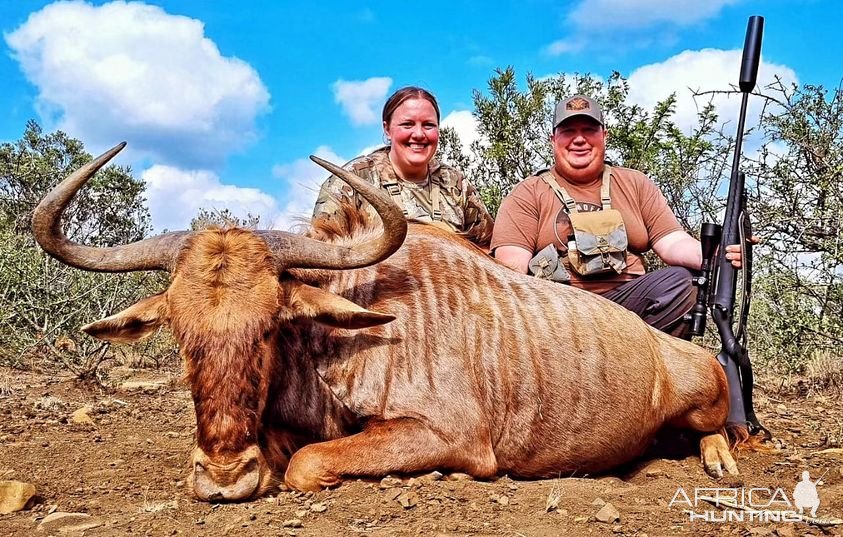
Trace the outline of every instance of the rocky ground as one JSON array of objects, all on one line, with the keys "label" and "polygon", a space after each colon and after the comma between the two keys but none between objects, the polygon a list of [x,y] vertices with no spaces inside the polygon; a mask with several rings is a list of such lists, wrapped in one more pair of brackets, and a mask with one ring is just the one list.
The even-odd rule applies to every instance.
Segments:
[{"label": "rocky ground", "polygon": [[[195,501],[185,486],[188,454],[192,446],[194,419],[189,393],[173,374],[116,370],[105,387],[17,371],[0,370],[0,481],[17,481],[34,485],[37,494],[26,509],[0,515],[0,535],[374,535],[498,535],[521,536],[570,535],[780,535],[843,535],[843,526],[820,527],[802,522],[733,522],[689,521],[688,505],[675,500],[680,486],[692,502],[695,488],[769,489],[766,499],[780,487],[788,502],[803,470],[809,470],[813,479],[827,471],[819,488],[819,517],[843,517],[843,414],[839,394],[816,395],[787,386],[758,390],[758,407],[761,420],[775,433],[777,450],[740,455],[740,476],[715,482],[705,475],[693,450],[652,456],[606,477],[521,481],[504,477],[492,482],[476,482],[439,474],[369,482],[356,481],[316,494],[280,493],[247,504],[211,504]],[[719,517],[736,516],[737,510],[721,510],[701,501],[693,511]]]}]

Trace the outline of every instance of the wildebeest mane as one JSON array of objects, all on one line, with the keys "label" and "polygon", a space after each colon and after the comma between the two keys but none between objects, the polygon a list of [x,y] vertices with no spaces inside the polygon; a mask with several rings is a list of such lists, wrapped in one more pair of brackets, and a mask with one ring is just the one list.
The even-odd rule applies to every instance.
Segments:
[{"label": "wildebeest mane", "polygon": [[308,237],[325,242],[337,242],[338,240],[354,238],[369,234],[382,228],[382,224],[379,217],[371,214],[363,208],[359,208],[347,200],[343,199],[338,201],[338,210],[332,215],[323,214],[313,219],[310,229],[304,234]]}]

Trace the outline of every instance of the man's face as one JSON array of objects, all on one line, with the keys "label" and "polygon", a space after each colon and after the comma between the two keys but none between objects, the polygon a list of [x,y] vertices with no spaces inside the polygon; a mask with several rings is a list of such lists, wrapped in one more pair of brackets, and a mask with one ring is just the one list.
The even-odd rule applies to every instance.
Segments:
[{"label": "man's face", "polygon": [[589,117],[577,116],[562,122],[554,131],[552,138],[556,170],[565,177],[577,181],[590,181],[602,172],[603,164],[605,155],[606,131],[599,123]]}]

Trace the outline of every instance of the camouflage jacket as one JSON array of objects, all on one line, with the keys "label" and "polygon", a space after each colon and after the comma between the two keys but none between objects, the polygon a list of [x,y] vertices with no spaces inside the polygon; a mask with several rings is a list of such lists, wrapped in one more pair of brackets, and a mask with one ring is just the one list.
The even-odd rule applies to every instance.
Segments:
[{"label": "camouflage jacket", "polygon": [[[487,246],[491,238],[493,219],[474,189],[459,171],[434,159],[430,163],[430,183],[422,186],[398,178],[388,157],[388,146],[364,156],[359,157],[346,164],[344,168],[389,192],[396,201],[400,200],[406,216],[410,220],[441,224],[481,246]],[[322,185],[314,209],[313,218],[336,213],[341,199],[350,200],[357,208],[363,208],[374,215],[374,209],[355,191],[337,176],[332,175]],[[439,218],[434,218],[431,196],[431,184],[439,185],[440,195]]]}]

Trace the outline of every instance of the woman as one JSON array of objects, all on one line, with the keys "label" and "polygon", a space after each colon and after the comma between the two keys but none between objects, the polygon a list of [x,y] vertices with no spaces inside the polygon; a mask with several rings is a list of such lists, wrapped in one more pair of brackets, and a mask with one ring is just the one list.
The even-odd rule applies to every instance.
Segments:
[{"label": "woman", "polygon": [[[392,94],[383,106],[382,119],[387,145],[367,155],[356,158],[343,167],[386,190],[403,210],[407,219],[437,224],[457,232],[481,246],[487,246],[491,237],[493,221],[485,206],[461,172],[434,159],[438,144],[440,112],[435,97],[426,90],[418,87],[405,87]],[[371,206],[337,176],[331,176],[323,183],[315,205],[313,218],[335,215],[341,200],[345,199],[357,207],[372,211]]]}]

